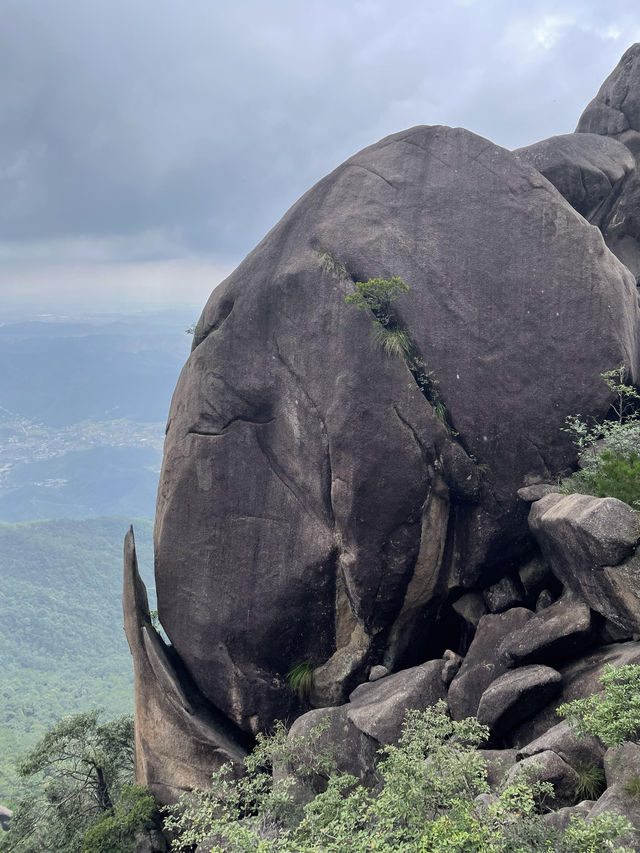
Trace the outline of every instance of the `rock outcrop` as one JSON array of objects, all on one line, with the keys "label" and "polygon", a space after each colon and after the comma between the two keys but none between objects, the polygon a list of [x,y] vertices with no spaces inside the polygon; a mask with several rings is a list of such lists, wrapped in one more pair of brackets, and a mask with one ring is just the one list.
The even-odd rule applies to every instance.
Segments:
[{"label": "rock outcrop", "polygon": [[[596,96],[586,108],[578,123],[577,133],[596,133],[623,143],[633,155],[637,166],[640,153],[640,44],[635,44],[625,52],[618,65],[602,85]],[[598,223],[609,247],[635,275],[636,280],[640,280],[640,175],[637,168],[630,172],[611,195]]]},{"label": "rock outcrop", "polygon": [[640,538],[640,524],[637,513],[626,504],[613,498],[596,498],[579,494],[567,495],[551,494],[534,503],[530,512],[530,526],[544,554],[556,575],[569,588],[579,593],[592,609],[622,628],[640,633],[640,556],[635,552]]},{"label": "rock outcrop", "polygon": [[[576,465],[576,451],[563,427],[568,414],[605,418],[612,400],[598,375],[623,363],[632,383],[640,371],[637,278],[640,273],[640,199],[635,158],[640,154],[640,45],[629,50],[571,134],[509,152],[461,128],[418,127],[388,137],[353,156],[304,195],[210,298],[197,325],[191,355],[180,376],[169,414],[155,530],[156,582],[160,620],[171,645],[151,626],[145,590],[137,572],[132,534],[125,548],[125,625],[136,666],[136,774],[163,803],[206,781],[223,760],[240,767],[252,737],[278,718],[295,719],[291,736],[308,733],[326,717],[321,746],[330,746],[340,767],[374,786],[376,751],[398,739],[405,710],[445,699],[455,720],[476,713],[491,729],[489,757],[492,786],[538,762],[557,785],[558,822],[567,821],[571,812],[596,813],[602,802],[572,805],[582,760],[603,761],[596,744],[580,747],[554,711],[559,703],[595,692],[604,663],[640,661],[640,645],[629,639],[640,627],[640,574],[637,512],[615,500],[558,495],[556,479]],[[373,318],[344,303],[357,281],[400,276],[411,288],[395,304],[398,324],[408,336],[415,361],[387,355],[375,340]],[[287,680],[296,664],[313,674],[298,696]],[[625,790],[615,780],[608,796],[622,798]]]},{"label": "rock outcrop", "polygon": [[0,804],[0,831],[4,831],[8,830],[11,818],[13,814],[11,810],[4,806]]},{"label": "rock outcrop", "polygon": [[206,702],[196,689],[172,649],[167,647],[151,621],[146,590],[138,572],[133,529],[125,537],[123,601],[125,631],[134,662],[135,718],[135,775],[138,782],[148,787],[158,802],[164,804],[175,802],[183,791],[208,786],[213,770],[229,762],[242,769],[246,753],[241,732],[235,732],[232,724]]},{"label": "rock outcrop", "polygon": [[[602,370],[624,361],[635,374],[637,362],[637,316],[634,278],[606,249],[600,237],[530,165],[484,139],[460,129],[422,126],[387,138],[351,158],[304,196],[209,300],[197,327],[192,354],[181,374],[170,412],[156,518],[156,574],[160,620],[198,689],[242,729],[252,733],[297,709],[285,675],[299,660],[313,662],[324,703],[339,703],[375,662],[395,669],[410,644],[436,645],[430,630],[437,603],[451,587],[471,587],[501,574],[503,565],[528,543],[525,508],[514,492],[525,482],[554,477],[572,461],[573,447],[560,430],[566,415],[580,410],[604,415],[610,402],[594,381]],[[412,288],[398,303],[398,315],[433,377],[455,433],[448,431],[401,358],[389,358],[373,341],[371,319],[344,303],[356,280],[400,275]]]},{"label": "rock outcrop", "polygon": [[593,133],[573,133],[553,137],[513,151],[521,158],[532,165],[552,183],[569,203],[586,219],[597,225],[609,204],[609,198],[620,189],[621,182],[635,169],[635,159],[627,147],[615,139]]}]

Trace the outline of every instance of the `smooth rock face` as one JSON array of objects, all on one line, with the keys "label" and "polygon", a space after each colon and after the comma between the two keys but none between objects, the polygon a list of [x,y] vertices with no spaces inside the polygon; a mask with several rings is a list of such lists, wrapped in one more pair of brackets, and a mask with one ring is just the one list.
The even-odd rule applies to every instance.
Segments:
[{"label": "smooth rock face", "polygon": [[640,627],[640,558],[635,552],[640,533],[640,516],[626,504],[613,498],[598,498],[575,494],[565,496],[549,495],[534,503],[530,511],[530,527],[555,574],[571,589],[578,593],[592,608],[622,628],[638,631]]},{"label": "smooth rock face", "polygon": [[350,696],[350,701],[347,707],[347,717],[358,729],[376,740],[383,746],[397,741],[404,721],[406,710],[410,708],[424,710],[445,696],[445,687],[442,677],[445,660],[430,661],[418,667],[410,668],[373,683],[361,684]]},{"label": "smooth rock face", "polygon": [[517,751],[518,758],[529,758],[542,752],[551,751],[555,753],[568,764],[575,768],[588,765],[603,766],[604,749],[601,743],[596,737],[586,735],[578,736],[572,726],[567,721],[562,721],[548,730],[542,735]]},{"label": "smooth rock face", "polygon": [[[382,663],[392,669],[417,630],[429,632],[424,608],[453,586],[473,588],[527,543],[526,506],[514,493],[524,483],[554,478],[575,455],[568,438],[560,430],[566,415],[579,411],[602,417],[609,407],[608,392],[595,381],[602,371],[623,362],[636,374],[638,349],[635,282],[589,226],[537,171],[510,153],[462,129],[419,127],[391,136],[355,155],[307,193],[211,297],[197,326],[192,354],[182,372],[171,406],[157,506],[155,545],[159,616],[176,650],[201,692],[244,730],[255,732],[298,708],[284,676],[300,660],[318,664],[319,701],[334,703],[367,673],[373,641],[384,648]],[[448,434],[400,358],[387,357],[374,342],[372,319],[343,302],[356,280],[400,275],[412,289],[398,301],[398,313],[435,379],[457,437]]]},{"label": "smooth rock face", "polygon": [[124,556],[123,608],[125,630],[134,665],[135,715],[135,776],[137,783],[147,786],[159,804],[174,803],[181,794],[194,788],[206,789],[210,785],[211,773],[228,762],[241,771],[246,753],[243,735],[198,693],[181,663],[166,645],[151,623],[145,586],[139,575],[132,528],[125,537]]},{"label": "smooth rock face", "polygon": [[534,663],[548,663],[555,664],[576,655],[588,645],[592,635],[592,624],[590,608],[580,600],[572,596],[565,595],[561,599],[547,607],[527,621],[524,626],[510,633],[500,644],[497,653],[506,660],[509,666],[515,666]]},{"label": "smooth rock face", "polygon": [[629,149],[636,161],[636,169],[627,175],[602,210],[598,224],[610,249],[626,264],[636,277],[640,280],[640,177],[637,165],[640,154],[640,44],[635,44],[626,51],[618,65],[602,85],[596,96],[586,108],[578,123],[577,133],[599,134],[619,141]]},{"label": "smooth rock face", "polygon": [[504,734],[528,718],[532,716],[560,692],[562,679],[560,673],[550,667],[539,665],[529,665],[506,673],[494,681],[483,694],[480,701],[477,714],[478,720],[489,728],[492,733]]},{"label": "smooth rock face", "polygon": [[578,133],[556,136],[516,150],[513,152],[532,165],[552,183],[569,203],[589,221],[595,220],[625,177],[635,169],[635,158],[624,144],[614,139],[594,133]]}]

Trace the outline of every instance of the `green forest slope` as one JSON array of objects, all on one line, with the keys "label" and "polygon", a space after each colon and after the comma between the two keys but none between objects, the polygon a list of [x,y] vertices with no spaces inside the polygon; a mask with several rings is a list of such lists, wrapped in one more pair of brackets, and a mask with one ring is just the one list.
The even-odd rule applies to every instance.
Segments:
[{"label": "green forest slope", "polygon": [[[133,712],[133,665],[122,626],[121,595],[122,575],[122,542],[130,520],[119,516],[77,521],[39,521],[17,524],[0,524],[0,648],[2,652],[2,676],[0,680],[0,803],[15,805],[23,787],[14,770],[15,760],[31,747],[60,716],[102,706],[109,716]],[[152,521],[138,518],[134,523],[141,572],[148,585],[152,585]]]}]

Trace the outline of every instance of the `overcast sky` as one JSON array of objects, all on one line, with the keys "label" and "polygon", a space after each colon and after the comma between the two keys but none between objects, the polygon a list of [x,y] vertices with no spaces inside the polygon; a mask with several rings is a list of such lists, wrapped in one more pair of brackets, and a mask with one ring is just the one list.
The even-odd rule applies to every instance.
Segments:
[{"label": "overcast sky", "polygon": [[106,307],[184,303],[202,306],[212,288],[229,272],[306,189],[349,156],[386,135],[417,124],[461,125],[510,149],[574,129],[581,112],[629,45],[640,40],[640,5],[637,0],[349,0],[0,0],[0,308],[21,299],[50,310],[73,295],[79,304]]}]

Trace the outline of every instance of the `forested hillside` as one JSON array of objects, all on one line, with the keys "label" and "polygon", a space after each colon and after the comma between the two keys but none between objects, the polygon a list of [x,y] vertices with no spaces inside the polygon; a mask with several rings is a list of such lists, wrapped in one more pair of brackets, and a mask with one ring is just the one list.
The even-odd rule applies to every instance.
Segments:
[{"label": "forested hillside", "polygon": [[[15,803],[21,786],[13,767],[15,758],[27,750],[62,715],[102,706],[110,716],[133,711],[132,664],[123,629],[121,608],[122,540],[130,522],[126,517],[107,517],[80,521],[41,521],[19,524],[0,524],[0,641],[3,669],[0,690],[0,802]],[[142,574],[152,588],[152,521],[138,518],[134,523]]]}]

